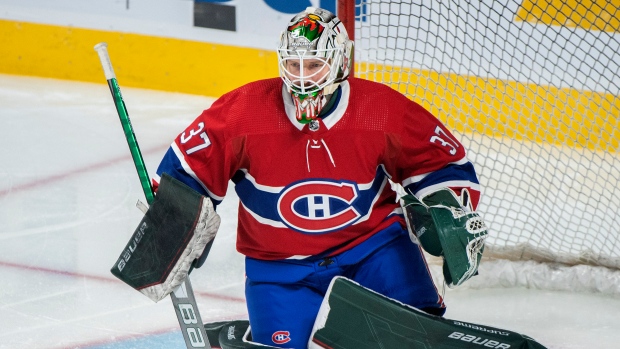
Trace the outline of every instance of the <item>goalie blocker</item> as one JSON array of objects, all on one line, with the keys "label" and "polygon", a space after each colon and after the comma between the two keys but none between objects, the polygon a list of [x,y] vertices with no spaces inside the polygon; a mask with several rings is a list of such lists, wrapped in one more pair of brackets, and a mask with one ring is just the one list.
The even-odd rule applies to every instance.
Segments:
[{"label": "goalie blocker", "polygon": [[[498,349],[546,349],[532,338],[511,331],[434,316],[374,292],[344,277],[336,277],[332,281],[317,316],[308,348],[314,349],[325,348],[358,349],[403,349],[407,348],[448,349],[493,348]],[[248,320],[211,323],[204,325],[211,345],[224,349],[249,349],[276,348],[271,346],[259,344],[251,341],[251,335]]]},{"label": "goalie blocker", "polygon": [[163,173],[155,199],[136,229],[111,271],[116,277],[156,302],[164,298],[182,284],[197,261],[203,261],[219,227],[220,218],[215,211],[210,199],[201,195],[181,182]]}]

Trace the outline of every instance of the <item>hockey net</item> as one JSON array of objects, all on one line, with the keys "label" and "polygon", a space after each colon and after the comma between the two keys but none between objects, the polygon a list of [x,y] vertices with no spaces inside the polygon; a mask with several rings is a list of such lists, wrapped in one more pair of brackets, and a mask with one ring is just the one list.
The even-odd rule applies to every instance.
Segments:
[{"label": "hockey net", "polygon": [[492,273],[509,274],[513,280],[495,281],[502,283],[545,283],[559,268],[568,268],[578,273],[570,278],[597,277],[612,283],[584,288],[620,294],[620,34],[620,6],[615,2],[592,0],[484,0],[480,1],[348,0],[354,2],[355,20],[342,19],[349,28],[354,25],[356,76],[385,83],[421,104],[444,122],[461,140],[478,172],[483,194],[479,210],[491,228],[484,256],[491,259],[519,261],[521,269],[534,269],[546,264],[539,281],[519,281],[519,271],[506,271],[500,263]]}]

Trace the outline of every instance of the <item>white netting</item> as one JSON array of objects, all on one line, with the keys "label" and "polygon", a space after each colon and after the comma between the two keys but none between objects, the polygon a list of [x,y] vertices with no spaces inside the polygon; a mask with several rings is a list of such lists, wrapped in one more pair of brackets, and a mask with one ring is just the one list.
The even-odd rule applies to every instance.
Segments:
[{"label": "white netting", "polygon": [[590,0],[574,1],[491,1],[418,1],[358,0],[356,5],[355,42],[356,76],[386,83],[420,103],[441,119],[463,142],[479,174],[483,192],[479,210],[490,227],[485,256],[600,266],[620,269],[620,5],[614,2]]}]

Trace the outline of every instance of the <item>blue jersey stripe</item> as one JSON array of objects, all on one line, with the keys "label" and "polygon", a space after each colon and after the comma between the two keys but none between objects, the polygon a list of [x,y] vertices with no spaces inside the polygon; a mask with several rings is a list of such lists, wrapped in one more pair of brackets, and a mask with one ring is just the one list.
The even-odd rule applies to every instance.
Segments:
[{"label": "blue jersey stripe", "polygon": [[[278,202],[285,191],[290,187],[303,182],[314,182],[347,183],[353,185],[356,189],[357,196],[353,202],[348,206],[339,205],[336,201],[330,202],[330,206],[336,210],[341,210],[351,206],[361,217],[367,216],[372,209],[372,206],[381,193],[384,187],[388,177],[382,166],[378,167],[374,178],[370,183],[362,184],[346,181],[336,181],[329,179],[308,179],[294,183],[286,187],[270,187],[256,184],[251,176],[244,171],[238,171],[233,180],[236,183],[235,190],[244,207],[254,216],[266,220],[285,224],[278,210]],[[302,202],[297,205],[298,212],[307,213],[308,205]],[[316,193],[317,198],[321,193]]]},{"label": "blue jersey stripe", "polygon": [[478,188],[479,182],[473,165],[470,161],[462,164],[451,164],[442,169],[432,172],[417,182],[412,183],[406,186],[406,189],[410,192],[414,194],[418,193],[429,187],[441,187],[443,183],[447,184],[443,187],[451,186],[447,183],[453,182],[468,183],[473,187]]}]

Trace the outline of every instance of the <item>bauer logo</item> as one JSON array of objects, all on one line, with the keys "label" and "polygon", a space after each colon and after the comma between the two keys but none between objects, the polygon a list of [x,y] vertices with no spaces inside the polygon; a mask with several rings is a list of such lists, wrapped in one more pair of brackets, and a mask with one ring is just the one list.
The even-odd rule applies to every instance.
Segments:
[{"label": "bauer logo", "polygon": [[[490,348],[503,349],[511,348],[511,344],[503,343],[498,341],[471,335],[466,334],[458,332],[453,332],[447,337],[449,338],[462,341],[476,345],[482,347]],[[470,347],[474,347],[473,345]]]},{"label": "bauer logo", "polygon": [[345,227],[352,224],[361,217],[360,213],[352,206],[359,194],[356,184],[347,182],[339,182],[315,180],[301,182],[296,183],[284,189],[277,203],[278,212],[285,225],[295,230],[308,233],[326,233]]},{"label": "bauer logo", "polygon": [[117,263],[117,267],[119,271],[122,271],[131,257],[133,253],[144,236],[148,225],[144,221],[133,235],[127,247],[123,252]]},{"label": "bauer logo", "polygon": [[199,321],[196,311],[194,310],[194,306],[190,303],[179,303],[177,306],[178,310],[177,311],[185,325],[186,334],[184,336],[188,340],[191,347],[196,348],[206,348],[206,343],[201,330],[200,326],[202,326],[201,321]]},{"label": "bauer logo", "polygon": [[290,341],[291,340],[289,331],[276,331],[272,336],[272,340],[274,343],[279,345],[284,344]]}]

